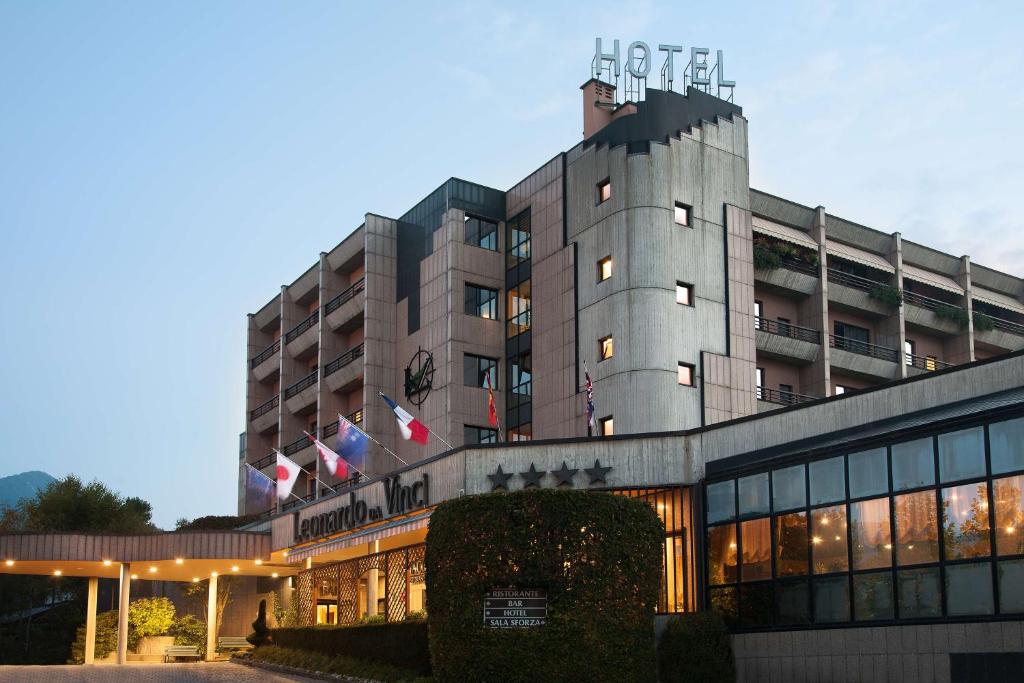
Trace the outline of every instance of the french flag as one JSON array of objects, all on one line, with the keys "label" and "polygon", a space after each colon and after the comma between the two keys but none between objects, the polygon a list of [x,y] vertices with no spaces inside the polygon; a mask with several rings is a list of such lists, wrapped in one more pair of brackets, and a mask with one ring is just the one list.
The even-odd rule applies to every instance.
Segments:
[{"label": "french flag", "polygon": [[395,413],[402,436],[406,440],[412,440],[423,445],[427,444],[429,437],[429,431],[426,426],[398,405],[392,399],[380,392],[380,395],[393,411]]}]

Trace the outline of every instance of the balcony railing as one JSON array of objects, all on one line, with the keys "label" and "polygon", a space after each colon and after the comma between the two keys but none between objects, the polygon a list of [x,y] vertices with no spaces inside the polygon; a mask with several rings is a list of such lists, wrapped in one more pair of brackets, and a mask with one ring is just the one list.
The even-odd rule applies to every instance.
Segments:
[{"label": "balcony railing", "polygon": [[952,364],[939,360],[933,357],[920,356],[912,354],[905,354],[906,365],[928,371],[932,371],[952,366]]},{"label": "balcony railing", "polygon": [[284,398],[287,400],[298,394],[307,388],[316,384],[318,375],[318,372],[315,368],[311,373],[285,389],[284,394]]},{"label": "balcony railing", "polygon": [[337,358],[328,363],[324,367],[324,377],[331,375],[363,355],[364,348],[364,344],[361,343],[350,349]]},{"label": "balcony railing", "polygon": [[276,452],[271,452],[271,453],[250,465],[257,470],[261,470],[275,463],[277,454]]},{"label": "balcony railing", "polygon": [[806,261],[780,255],[779,262],[780,267],[810,275],[816,277],[820,277],[819,267]]},{"label": "balcony railing", "polygon": [[280,398],[279,394],[275,396],[250,412],[250,420],[254,420],[276,408],[279,406]]},{"label": "balcony railing", "polygon": [[312,327],[319,321],[319,310],[318,310],[287,332],[285,336],[285,342],[286,344],[290,343],[299,336]]},{"label": "balcony railing", "polygon": [[899,358],[899,354],[896,350],[836,335],[829,335],[830,345],[835,348],[845,350],[857,354],[872,357],[891,362],[898,362]]},{"label": "balcony railing", "polygon": [[756,330],[764,331],[768,333],[782,336],[817,344],[821,344],[821,334],[819,331],[784,322],[764,318],[755,316],[754,321],[754,326]]},{"label": "balcony railing", "polygon": [[904,290],[903,295],[904,302],[913,305],[930,310],[935,311],[941,308],[962,308],[954,303],[947,302]]},{"label": "balcony railing", "polygon": [[253,369],[260,365],[265,361],[270,358],[280,350],[280,339],[273,342],[269,347],[251,359],[250,364],[250,368]]},{"label": "balcony railing", "polygon": [[876,288],[888,286],[887,284],[831,268],[827,268],[828,280],[832,282],[871,293]]},{"label": "balcony railing", "polygon": [[[321,431],[322,438],[326,439],[337,434],[339,430],[339,422],[336,420],[325,426]],[[357,425],[361,425],[363,418],[363,412],[361,409],[344,416],[351,422]]]},{"label": "balcony railing", "polygon": [[758,400],[784,405],[794,405],[810,401],[816,400],[816,397],[804,395],[790,391],[772,389],[765,387],[757,387],[756,390]]},{"label": "balcony railing", "polygon": [[1024,336],[1024,325],[1010,321],[984,314],[991,319],[994,328],[1003,330],[1017,335]]},{"label": "balcony railing", "polygon": [[308,494],[310,495],[299,497],[298,499],[292,498],[288,501],[282,504],[280,508],[281,511],[285,511],[299,507],[300,507],[315,499],[315,494]]},{"label": "balcony railing", "polygon": [[290,456],[303,450],[308,447],[313,445],[313,443],[307,436],[303,435],[303,436],[284,446],[282,450],[283,454],[287,456]]},{"label": "balcony railing", "polygon": [[358,294],[365,289],[365,278],[361,278],[337,296],[330,300],[324,307],[324,315],[328,315],[339,308]]}]

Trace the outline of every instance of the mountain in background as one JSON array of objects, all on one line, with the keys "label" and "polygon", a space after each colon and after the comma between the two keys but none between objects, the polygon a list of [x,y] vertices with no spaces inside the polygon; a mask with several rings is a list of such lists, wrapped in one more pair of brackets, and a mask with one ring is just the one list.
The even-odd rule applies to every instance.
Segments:
[{"label": "mountain in background", "polygon": [[34,497],[38,491],[45,488],[56,479],[43,471],[29,471],[22,473],[0,478],[0,509],[13,506],[21,499]]}]

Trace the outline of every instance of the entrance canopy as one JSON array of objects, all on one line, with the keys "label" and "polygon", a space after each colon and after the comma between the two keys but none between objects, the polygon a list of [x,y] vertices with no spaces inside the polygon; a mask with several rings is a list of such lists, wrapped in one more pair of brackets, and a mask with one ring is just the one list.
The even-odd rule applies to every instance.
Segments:
[{"label": "entrance canopy", "polygon": [[132,578],[185,582],[203,579],[212,575],[285,576],[294,574],[297,568],[288,564],[280,552],[272,558],[269,533],[230,531],[187,531],[179,532],[135,535],[72,533],[21,533],[0,535],[0,573],[108,578],[118,579],[121,564],[131,564]]}]

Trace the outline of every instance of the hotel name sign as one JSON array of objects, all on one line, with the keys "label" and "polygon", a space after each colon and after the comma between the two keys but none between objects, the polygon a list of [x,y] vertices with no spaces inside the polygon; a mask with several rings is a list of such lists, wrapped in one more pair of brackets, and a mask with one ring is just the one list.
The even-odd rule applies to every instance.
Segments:
[{"label": "hotel name sign", "polygon": [[[708,90],[712,84],[712,75],[715,75],[718,88],[733,88],[736,82],[725,79],[723,51],[717,50],[717,60],[713,65],[709,60],[710,49],[701,47],[690,47],[690,59],[683,71],[684,81],[696,88]],[[632,41],[626,49],[624,63],[626,73],[636,79],[646,79],[652,67],[652,49],[645,41]],[[618,39],[613,40],[611,52],[606,52],[601,38],[596,38],[595,54],[592,63],[592,76],[599,78],[603,70],[608,69],[617,79],[620,75],[623,60]],[[659,44],[657,50],[664,53],[664,60],[661,69],[662,82],[670,89],[675,77],[675,56],[684,52],[683,45]]]},{"label": "hotel name sign", "polygon": [[[301,517],[308,510],[299,510],[294,513],[294,542],[299,543],[315,540],[341,532],[347,531],[394,516],[404,514],[430,506],[429,474],[425,473],[410,483],[403,483],[400,475],[390,476],[372,485],[328,501],[334,505],[327,511]],[[382,499],[383,505],[373,503]]]}]

